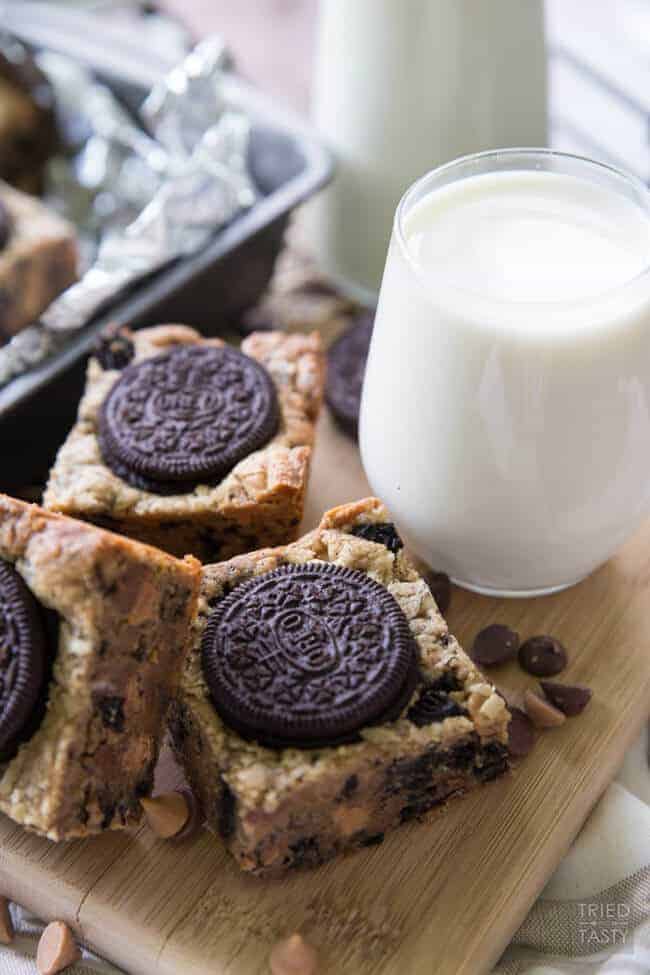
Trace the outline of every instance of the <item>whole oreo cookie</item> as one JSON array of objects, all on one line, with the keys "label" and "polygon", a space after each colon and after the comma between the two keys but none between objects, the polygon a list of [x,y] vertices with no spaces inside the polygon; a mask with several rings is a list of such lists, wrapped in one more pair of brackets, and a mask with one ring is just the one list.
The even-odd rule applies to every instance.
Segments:
[{"label": "whole oreo cookie", "polygon": [[208,621],[202,644],[203,672],[215,706],[225,723],[246,737],[271,747],[312,748],[356,740],[361,727],[397,718],[410,699],[419,678],[416,649],[406,617],[388,591],[363,573],[319,561],[305,564],[283,566],[239,586],[219,604]]},{"label": "whole oreo cookie", "polygon": [[134,363],[126,368],[111,390],[101,408],[98,433],[100,449],[107,465],[124,480],[137,487],[157,493],[177,493],[189,490],[199,483],[216,483],[239,461],[265,444],[276,433],[279,417],[277,395],[272,379],[262,365],[235,349],[184,345],[158,356]]},{"label": "whole oreo cookie", "polygon": [[20,576],[10,564],[0,561],[0,676],[0,758],[4,759],[13,751],[22,731],[28,723],[40,697],[46,673],[46,636],[40,607]]},{"label": "whole oreo cookie", "polygon": [[325,397],[332,414],[344,431],[353,437],[357,438],[361,395],[364,376],[374,321],[374,313],[364,312],[357,318],[356,322],[333,343],[328,352],[328,371]]},{"label": "whole oreo cookie", "polygon": [[13,231],[13,221],[10,213],[5,203],[0,198],[0,251],[4,250],[8,243]]}]

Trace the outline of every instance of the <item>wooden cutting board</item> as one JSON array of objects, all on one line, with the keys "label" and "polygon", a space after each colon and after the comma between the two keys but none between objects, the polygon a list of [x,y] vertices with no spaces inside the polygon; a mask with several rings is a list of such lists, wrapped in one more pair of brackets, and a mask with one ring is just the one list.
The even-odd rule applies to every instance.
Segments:
[{"label": "wooden cutting board", "polygon": [[[135,975],[264,975],[270,946],[284,934],[300,929],[320,950],[323,975],[479,975],[490,970],[573,839],[650,713],[650,522],[620,554],[587,581],[565,593],[537,600],[499,601],[455,590],[449,617],[451,627],[465,645],[488,621],[506,622],[525,635],[553,632],[569,647],[571,662],[566,678],[591,685],[595,697],[584,714],[545,736],[509,780],[493,783],[435,813],[424,823],[405,826],[387,836],[383,845],[344,857],[323,867],[270,882],[241,875],[215,838],[206,832],[182,844],[157,841],[144,826],[132,835],[112,834],[59,846],[33,836],[0,817],[0,889],[45,919],[66,918],[84,942]],[[306,520],[311,528],[325,508],[368,493],[356,449],[323,417]],[[530,681],[512,664],[494,677],[506,686],[524,685]],[[179,778],[168,755],[161,760],[159,780],[164,789]]]}]

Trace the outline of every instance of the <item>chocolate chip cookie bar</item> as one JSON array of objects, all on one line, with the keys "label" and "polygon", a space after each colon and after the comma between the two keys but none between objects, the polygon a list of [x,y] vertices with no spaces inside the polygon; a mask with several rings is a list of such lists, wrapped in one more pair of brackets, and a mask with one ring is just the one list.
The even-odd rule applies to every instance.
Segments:
[{"label": "chocolate chip cookie bar", "polygon": [[163,725],[170,698],[177,690],[187,643],[188,625],[196,610],[201,566],[192,558],[182,562],[151,548],[8,497],[0,498],[0,810],[22,825],[52,839],[61,840],[125,826],[140,819],[140,797],[150,794]]},{"label": "chocolate chip cookie bar", "polygon": [[166,325],[107,337],[89,364],[87,386],[75,425],[60,451],[50,475],[44,501],[46,508],[79,517],[159,547],[180,556],[190,552],[205,562],[225,559],[244,551],[294,540],[302,516],[316,422],[324,386],[324,360],[318,336],[275,332],[252,333],[238,351],[217,339],[206,340],[186,325]]},{"label": "chocolate chip cookie bar", "polygon": [[0,181],[0,343],[34,322],[56,297],[77,279],[77,258],[76,235],[71,225],[36,199]]},{"label": "chocolate chip cookie bar", "polygon": [[439,803],[506,772],[509,713],[502,697],[476,668],[449,631],[424,580],[411,565],[384,506],[372,498],[326,512],[318,528],[289,546],[259,551],[203,567],[201,593],[181,689],[170,710],[170,729],[174,749],[202,805],[211,829],[220,834],[242,869],[261,875],[321,862],[346,849],[380,843],[388,829],[420,816]]},{"label": "chocolate chip cookie bar", "polygon": [[50,83],[25,47],[4,33],[0,37],[0,178],[28,193],[38,194],[42,193],[46,163],[59,148],[60,141],[56,117],[54,92]]}]

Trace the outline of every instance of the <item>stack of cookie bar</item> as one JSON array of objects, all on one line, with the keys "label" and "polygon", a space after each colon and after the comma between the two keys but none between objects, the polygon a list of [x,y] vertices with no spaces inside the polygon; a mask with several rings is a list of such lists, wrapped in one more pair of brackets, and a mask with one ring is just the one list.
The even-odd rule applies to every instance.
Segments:
[{"label": "stack of cookie bar", "polygon": [[0,612],[6,648],[1,664],[2,688],[0,808],[27,826],[56,839],[127,825],[140,816],[141,800],[151,792],[153,770],[165,725],[210,829],[220,836],[243,869],[264,875],[325,860],[344,849],[381,843],[385,831],[506,770],[508,711],[503,700],[453,639],[424,579],[415,571],[381,501],[370,498],[326,512],[316,529],[298,538],[324,381],[324,357],[317,334],[255,331],[236,349],[179,324],[105,334],[89,364],[87,385],[76,423],[55,459],[42,509],[5,498],[0,504]]}]

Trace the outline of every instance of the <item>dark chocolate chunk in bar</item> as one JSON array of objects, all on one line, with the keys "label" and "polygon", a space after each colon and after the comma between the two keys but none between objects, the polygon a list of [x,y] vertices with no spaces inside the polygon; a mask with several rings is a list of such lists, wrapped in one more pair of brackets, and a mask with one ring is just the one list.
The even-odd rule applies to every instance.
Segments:
[{"label": "dark chocolate chunk in bar", "polygon": [[112,388],[101,408],[98,435],[101,451],[106,464],[123,479],[137,487],[159,493],[182,493],[201,483],[216,483],[247,455],[260,448],[275,434],[279,420],[279,408],[274,384],[266,369],[256,361],[232,348],[181,345],[166,353],[130,364]]},{"label": "dark chocolate chunk in bar", "polygon": [[403,542],[392,523],[364,523],[353,527],[349,532],[357,537],[383,545],[395,554],[403,548]]},{"label": "dark chocolate chunk in bar", "polygon": [[418,727],[441,721],[449,717],[466,715],[467,711],[444,691],[434,689],[430,687],[422,688],[418,698],[407,714],[408,719]]},{"label": "dark chocolate chunk in bar", "polygon": [[0,757],[5,758],[12,753],[21,735],[37,708],[48,670],[46,631],[42,612],[38,603],[15,568],[7,562],[0,561]]},{"label": "dark chocolate chunk in bar", "polygon": [[122,370],[132,361],[135,351],[133,342],[125,330],[114,326],[109,326],[102,331],[95,344],[93,353],[104,370]]},{"label": "dark chocolate chunk in bar", "polygon": [[320,561],[297,565],[286,565],[240,585],[217,605],[208,622],[202,644],[203,671],[214,704],[225,723],[243,735],[270,746],[310,748],[354,740],[362,727],[384,720],[396,720],[415,689],[418,673],[415,646],[405,615],[387,590],[363,573]]}]

